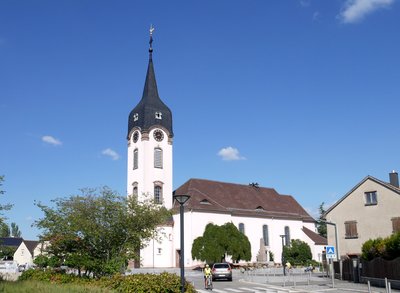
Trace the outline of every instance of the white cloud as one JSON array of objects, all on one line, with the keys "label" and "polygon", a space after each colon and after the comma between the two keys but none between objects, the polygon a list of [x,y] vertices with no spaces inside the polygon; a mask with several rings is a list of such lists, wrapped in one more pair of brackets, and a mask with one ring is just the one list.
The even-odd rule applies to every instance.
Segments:
[{"label": "white cloud", "polygon": [[370,14],[376,10],[382,8],[386,8],[393,4],[395,0],[347,0],[344,5],[344,7],[340,13],[339,18],[345,23],[354,23],[362,20],[366,15]]},{"label": "white cloud", "polygon": [[42,139],[43,142],[50,144],[55,146],[62,145],[62,142],[58,139],[57,139],[52,136],[46,135],[48,136],[43,136]]},{"label": "white cloud", "polygon": [[245,159],[244,157],[240,156],[239,151],[239,150],[235,148],[228,146],[230,147],[222,148],[218,153],[218,155],[222,157],[223,160],[230,161],[237,160],[241,160]]},{"label": "white cloud", "polygon": [[300,4],[302,7],[306,7],[310,6],[311,2],[310,4],[310,0],[300,0]]},{"label": "white cloud", "polygon": [[103,149],[102,154],[108,156],[112,158],[112,160],[118,160],[120,156],[119,156],[117,152],[109,148],[108,148],[104,150]]},{"label": "white cloud", "polygon": [[316,10],[313,14],[313,21],[318,21],[320,17],[320,13],[317,11]]}]

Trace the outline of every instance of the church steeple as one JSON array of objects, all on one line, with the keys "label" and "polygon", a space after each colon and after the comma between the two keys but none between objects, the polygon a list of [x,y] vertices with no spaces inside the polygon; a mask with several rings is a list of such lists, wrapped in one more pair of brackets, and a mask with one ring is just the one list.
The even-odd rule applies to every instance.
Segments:
[{"label": "church steeple", "polygon": [[170,110],[162,101],[159,96],[155,75],[152,56],[153,52],[152,42],[153,44],[153,35],[154,28],[150,27],[149,56],[149,60],[145,82],[142,98],[137,106],[130,113],[129,117],[127,138],[129,139],[129,137],[133,128],[138,127],[143,132],[147,132],[154,126],[163,127],[168,133],[168,137],[173,137],[172,122],[172,114]]}]

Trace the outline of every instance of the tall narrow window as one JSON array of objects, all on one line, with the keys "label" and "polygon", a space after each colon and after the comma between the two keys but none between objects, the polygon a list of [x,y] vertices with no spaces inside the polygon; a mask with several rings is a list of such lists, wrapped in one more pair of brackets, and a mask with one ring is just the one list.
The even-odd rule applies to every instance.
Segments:
[{"label": "tall narrow window", "polygon": [[245,234],[245,227],[243,223],[239,223],[239,231],[243,234]]},{"label": "tall narrow window", "polygon": [[133,193],[132,194],[135,199],[139,198],[138,197],[138,188],[136,184],[133,188]]},{"label": "tall narrow window", "polygon": [[290,230],[289,226],[285,226],[284,230],[285,234],[284,232],[285,238],[285,246],[290,246],[290,240],[291,242],[290,234]]},{"label": "tall narrow window", "polygon": [[163,168],[163,152],[161,148],[155,148],[154,151],[154,167],[157,168]]},{"label": "tall narrow window", "polygon": [[161,204],[162,202],[162,187],[159,185],[155,185],[154,188],[154,202],[157,204]]},{"label": "tall narrow window", "polygon": [[138,167],[138,149],[135,149],[133,153],[133,169],[137,169]]},{"label": "tall narrow window", "polygon": [[263,238],[264,244],[265,246],[269,246],[269,240],[268,229],[268,225],[263,225],[262,231],[263,233]]},{"label": "tall narrow window", "polygon": [[375,191],[371,191],[373,192],[365,192],[365,205],[376,205],[377,203],[377,192]]},{"label": "tall narrow window", "polygon": [[357,227],[357,222],[355,221],[347,221],[343,224],[345,224],[345,238],[349,239],[354,238],[358,238]]},{"label": "tall narrow window", "polygon": [[395,233],[400,232],[400,217],[395,217],[391,219],[392,221],[393,233]]}]

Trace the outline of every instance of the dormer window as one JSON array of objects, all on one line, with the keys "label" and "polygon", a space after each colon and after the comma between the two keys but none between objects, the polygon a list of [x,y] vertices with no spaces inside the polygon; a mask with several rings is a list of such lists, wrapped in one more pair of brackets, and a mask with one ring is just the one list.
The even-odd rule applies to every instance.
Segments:
[{"label": "dormer window", "polygon": [[155,114],[155,118],[161,120],[162,118],[162,113],[160,112],[156,112]]},{"label": "dormer window", "polygon": [[206,199],[204,199],[200,201],[200,204],[206,205],[210,205],[211,203]]},{"label": "dormer window", "polygon": [[264,208],[262,206],[258,206],[256,209],[256,211],[264,211]]},{"label": "dormer window", "polygon": [[138,113],[134,113],[134,117],[133,115],[134,121],[137,121],[139,117]]}]

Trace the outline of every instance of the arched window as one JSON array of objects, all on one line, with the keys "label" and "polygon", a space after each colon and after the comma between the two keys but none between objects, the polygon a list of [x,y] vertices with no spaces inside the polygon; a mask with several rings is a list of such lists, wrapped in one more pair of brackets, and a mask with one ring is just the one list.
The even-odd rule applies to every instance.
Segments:
[{"label": "arched window", "polygon": [[268,229],[268,225],[263,225],[262,232],[263,232],[263,236],[264,246],[269,246],[269,238]]},{"label": "arched window", "polygon": [[163,168],[163,153],[162,149],[157,147],[157,148],[154,149],[154,167],[157,168]]},{"label": "arched window", "polygon": [[286,246],[290,246],[290,240],[291,242],[290,235],[290,230],[289,226],[285,226],[284,231],[285,231],[284,236],[285,234],[285,244]]},{"label": "arched window", "polygon": [[136,149],[138,148],[134,149],[133,154],[133,169],[137,169],[138,167],[138,149]]},{"label": "arched window", "polygon": [[135,196],[133,197],[137,199],[138,195],[138,188],[136,184],[133,188],[133,192],[132,195]]},{"label": "arched window", "polygon": [[245,234],[245,227],[243,223],[239,223],[239,231],[243,234]]},{"label": "arched window", "polygon": [[162,186],[158,185],[155,185],[154,188],[154,202],[157,204],[161,204],[162,202]]}]

